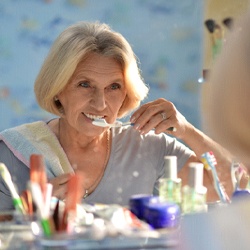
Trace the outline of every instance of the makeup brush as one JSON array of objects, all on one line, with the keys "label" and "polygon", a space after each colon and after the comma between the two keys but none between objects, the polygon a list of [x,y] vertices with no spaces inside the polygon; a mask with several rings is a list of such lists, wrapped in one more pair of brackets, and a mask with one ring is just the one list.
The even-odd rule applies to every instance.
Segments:
[{"label": "makeup brush", "polygon": [[30,157],[30,181],[28,184],[29,190],[31,191],[32,197],[38,211],[37,210],[39,218],[40,216],[42,226],[44,233],[46,236],[50,236],[54,231],[54,226],[53,222],[50,217],[50,205],[52,194],[53,186],[52,184],[47,182],[46,169],[44,162],[44,160],[43,155],[37,154],[32,154]]},{"label": "makeup brush", "polygon": [[[41,186],[36,182],[31,182],[31,180],[28,184],[29,190],[31,191],[32,197],[33,200],[36,206],[38,214],[38,216],[40,220],[44,235],[46,236],[50,236],[53,234],[54,230],[54,226],[53,222],[50,217],[50,212],[49,205],[47,205],[47,202],[50,201],[51,195],[50,197],[50,192],[47,193],[48,197],[44,200],[43,194],[41,188]],[[47,185],[51,185],[52,186],[53,185],[49,184]]]},{"label": "makeup brush", "polygon": [[36,183],[38,183],[41,188],[41,189],[44,199],[46,198],[47,180],[47,179],[43,155],[37,154],[32,154],[30,157],[30,181]]},{"label": "makeup brush", "polygon": [[7,185],[10,191],[12,196],[13,202],[14,205],[16,210],[24,214],[25,214],[25,210],[23,206],[22,201],[19,195],[16,190],[10,174],[5,164],[4,163],[0,163],[0,173],[3,179]]},{"label": "makeup brush", "polygon": [[27,214],[32,215],[33,215],[34,209],[33,210],[33,205],[32,196],[30,190],[25,190],[21,193],[20,197],[22,201],[22,203],[24,207]]}]

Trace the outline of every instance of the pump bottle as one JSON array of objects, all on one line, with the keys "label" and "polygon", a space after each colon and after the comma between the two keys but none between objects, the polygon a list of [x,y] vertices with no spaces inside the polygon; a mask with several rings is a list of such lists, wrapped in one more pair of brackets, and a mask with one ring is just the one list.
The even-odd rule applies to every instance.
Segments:
[{"label": "pump bottle", "polygon": [[181,179],[177,177],[177,157],[175,156],[165,156],[164,159],[165,164],[164,162],[165,173],[164,177],[159,180],[159,196],[161,201],[168,201],[173,202],[181,206],[181,198],[182,200],[181,193],[182,181]]},{"label": "pump bottle", "polygon": [[189,180],[188,185],[185,185],[182,189],[182,213],[184,214],[202,212],[207,212],[207,205],[206,200],[207,188],[203,186],[203,174],[204,164],[200,163],[193,162],[189,164]]}]

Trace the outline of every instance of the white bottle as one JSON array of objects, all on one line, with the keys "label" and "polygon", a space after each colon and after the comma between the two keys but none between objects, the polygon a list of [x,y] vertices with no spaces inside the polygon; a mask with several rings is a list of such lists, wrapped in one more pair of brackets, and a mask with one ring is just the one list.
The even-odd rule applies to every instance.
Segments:
[{"label": "white bottle", "polygon": [[164,178],[159,179],[159,196],[161,201],[168,201],[176,203],[181,206],[181,189],[182,181],[181,179],[177,177],[177,157],[175,156],[165,156],[164,159],[165,164],[164,166],[165,170],[165,173]]},{"label": "white bottle", "polygon": [[182,190],[182,212],[183,214],[192,213],[203,212],[207,212],[207,205],[206,200],[207,188],[203,186],[203,173],[204,165],[201,163],[195,162],[193,162],[189,164],[189,181],[188,185],[184,186]]}]

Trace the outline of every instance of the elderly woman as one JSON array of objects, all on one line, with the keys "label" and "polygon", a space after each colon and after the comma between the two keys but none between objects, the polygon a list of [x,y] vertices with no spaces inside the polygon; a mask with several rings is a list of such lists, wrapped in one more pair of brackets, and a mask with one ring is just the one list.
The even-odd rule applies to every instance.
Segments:
[{"label": "elderly woman", "polygon": [[[42,154],[45,158],[47,175],[49,180],[53,185],[53,194],[61,199],[65,198],[66,184],[71,174],[78,170],[84,174],[82,186],[85,201],[90,202],[127,204],[130,197],[134,194],[144,193],[151,194],[157,191],[156,186],[158,179],[164,175],[164,155],[176,155],[178,159],[178,168],[180,176],[185,184],[187,179],[188,163],[198,161],[202,153],[212,150],[222,167],[229,166],[230,158],[226,151],[200,131],[193,127],[176,109],[172,103],[164,99],[159,99],[143,105],[139,108],[140,102],[148,95],[148,87],[142,80],[135,56],[129,44],[122,35],[113,31],[107,24],[80,22],[69,27],[59,35],[52,47],[35,82],[35,93],[39,104],[42,108],[58,117],[47,122],[39,121],[3,131],[0,135],[0,161],[5,163],[14,179],[19,191],[26,189],[26,184],[29,178],[29,159],[31,154]],[[135,125],[116,128],[106,127],[98,127],[92,123],[94,119],[104,119],[109,123],[114,123],[117,118],[122,118],[137,108],[130,119]],[[7,209],[12,207],[10,193],[4,182],[0,179],[0,209]],[[177,140],[173,136],[183,140],[188,147]],[[171,138],[166,133],[172,134]]]}]

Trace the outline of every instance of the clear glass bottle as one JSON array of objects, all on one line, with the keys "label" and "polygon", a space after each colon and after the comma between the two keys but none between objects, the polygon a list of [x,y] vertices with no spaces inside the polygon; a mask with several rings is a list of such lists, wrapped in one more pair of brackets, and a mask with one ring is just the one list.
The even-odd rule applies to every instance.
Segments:
[{"label": "clear glass bottle", "polygon": [[204,166],[202,163],[194,162],[189,164],[189,183],[182,188],[182,213],[184,214],[202,212],[207,212],[207,205],[206,200],[207,188],[203,186],[203,172]]},{"label": "clear glass bottle", "polygon": [[182,200],[181,193],[182,181],[181,179],[177,177],[177,157],[175,156],[165,156],[164,159],[165,163],[164,167],[165,169],[165,173],[164,178],[159,179],[159,196],[161,201],[168,201],[173,202],[179,205],[180,207],[181,203],[181,198]]}]

